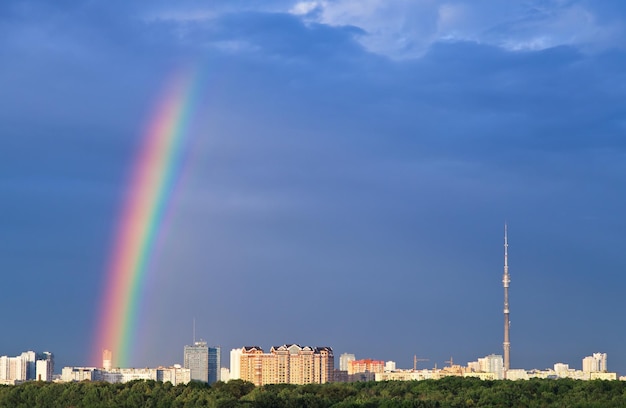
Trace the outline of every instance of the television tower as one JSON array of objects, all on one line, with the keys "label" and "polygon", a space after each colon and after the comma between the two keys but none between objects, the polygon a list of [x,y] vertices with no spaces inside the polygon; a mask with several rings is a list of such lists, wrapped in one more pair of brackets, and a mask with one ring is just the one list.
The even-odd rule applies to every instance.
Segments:
[{"label": "television tower", "polygon": [[504,298],[504,340],[503,344],[504,358],[504,371],[506,377],[506,373],[510,368],[510,344],[509,331],[510,327],[509,312],[508,290],[510,283],[510,276],[508,270],[508,242],[507,225],[505,222],[504,231],[504,272],[503,276]]}]

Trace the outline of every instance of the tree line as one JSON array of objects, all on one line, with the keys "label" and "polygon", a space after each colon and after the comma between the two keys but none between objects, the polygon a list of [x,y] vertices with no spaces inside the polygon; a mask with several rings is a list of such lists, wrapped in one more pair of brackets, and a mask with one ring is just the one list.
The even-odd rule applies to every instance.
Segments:
[{"label": "tree line", "polygon": [[248,382],[237,380],[216,383],[211,386],[193,382],[186,385],[176,385],[153,381],[134,381],[122,384],[113,384],[100,382],[59,383],[30,382],[13,386],[0,386],[0,407],[15,408],[67,408],[71,407],[80,408],[191,408],[200,407],[223,408],[245,407],[252,408],[287,408],[296,407],[319,408],[396,408],[527,407],[626,407],[626,383],[621,381],[584,381],[568,379],[533,379],[525,381],[485,381],[473,378],[448,377],[438,380],[315,384],[303,385],[278,384],[256,387]]}]

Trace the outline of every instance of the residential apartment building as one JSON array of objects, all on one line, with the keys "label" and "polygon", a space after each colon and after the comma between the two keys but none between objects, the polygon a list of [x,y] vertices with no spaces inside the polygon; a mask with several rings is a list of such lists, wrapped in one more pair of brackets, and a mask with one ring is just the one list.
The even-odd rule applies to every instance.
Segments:
[{"label": "residential apartment building", "polygon": [[269,353],[265,353],[262,348],[255,346],[242,347],[239,359],[239,378],[253,383],[258,386],[266,384],[276,384],[281,383],[298,384],[321,383],[331,382],[334,368],[334,358],[332,348],[328,347],[317,347],[301,346],[297,344],[287,344],[272,347]]},{"label": "residential apartment building", "polygon": [[232,349],[230,353],[230,374],[229,379],[233,380],[234,379],[240,379],[240,368],[241,360],[242,348],[238,348],[236,349]]},{"label": "residential apartment building", "polygon": [[16,357],[0,356],[0,384],[16,384],[25,381],[38,379],[44,381],[51,381],[54,365],[53,354],[48,352],[38,354],[33,351],[27,351]]},{"label": "residential apartment building", "polygon": [[603,372],[607,371],[607,353],[593,353],[592,356],[585,357],[582,361],[582,371],[588,373]]},{"label": "residential apartment building", "polygon": [[359,373],[383,373],[385,368],[385,362],[381,360],[363,359],[359,360],[348,361],[348,375],[351,375]]},{"label": "residential apartment building", "polygon": [[92,381],[102,381],[110,383],[123,383],[138,380],[150,380],[166,382],[170,382],[174,385],[190,383],[191,377],[191,370],[184,368],[179,365],[175,365],[171,367],[145,368],[114,368],[110,370],[104,370],[93,367],[64,367],[62,370],[61,381],[66,382],[78,382],[87,380]]}]

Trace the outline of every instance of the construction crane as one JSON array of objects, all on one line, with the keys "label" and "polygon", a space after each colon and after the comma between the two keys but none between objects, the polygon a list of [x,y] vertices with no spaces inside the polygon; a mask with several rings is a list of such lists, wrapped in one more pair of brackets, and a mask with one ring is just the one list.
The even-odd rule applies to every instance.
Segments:
[{"label": "construction crane", "polygon": [[413,364],[413,371],[416,371],[417,367],[417,362],[422,361],[429,361],[429,359],[425,359],[417,358],[417,355],[414,355]]}]

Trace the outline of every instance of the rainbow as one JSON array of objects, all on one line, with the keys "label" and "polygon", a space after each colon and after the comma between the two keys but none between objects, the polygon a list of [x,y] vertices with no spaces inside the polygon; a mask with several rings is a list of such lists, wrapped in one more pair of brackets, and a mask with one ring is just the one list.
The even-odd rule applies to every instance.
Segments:
[{"label": "rainbow", "polygon": [[123,367],[128,365],[129,357],[134,345],[143,284],[150,270],[150,266],[163,218],[182,165],[189,132],[189,126],[198,91],[197,74],[186,72],[175,76],[160,99],[144,134],[143,140],[135,162],[119,221],[106,276],[95,334],[92,362],[101,367],[103,349],[111,350],[113,358],[113,366]]}]

